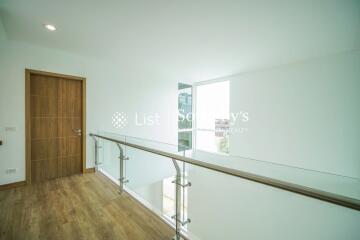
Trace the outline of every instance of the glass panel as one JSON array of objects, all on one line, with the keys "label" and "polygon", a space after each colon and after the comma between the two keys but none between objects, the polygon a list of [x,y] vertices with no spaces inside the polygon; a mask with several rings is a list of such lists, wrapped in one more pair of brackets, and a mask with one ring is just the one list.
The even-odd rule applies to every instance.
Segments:
[{"label": "glass panel", "polygon": [[[143,204],[161,217],[170,224],[174,225],[176,221],[172,218],[175,214],[175,186],[176,172],[172,159],[161,156],[124,145],[120,145],[124,148],[124,155],[128,157],[124,162],[124,177],[128,182],[124,184],[124,189]],[[101,146],[100,161],[99,170],[112,179],[115,183],[119,184],[120,175],[119,149],[115,143],[105,140],[100,140]],[[118,134],[102,132],[101,135],[126,142],[152,148],[170,153],[176,154],[182,156],[186,154],[182,151],[178,152],[178,145],[174,145],[156,142],[143,139],[119,135]],[[187,191],[181,189],[181,214],[180,219],[187,219]],[[185,164],[178,162],[182,172],[184,172]],[[183,229],[186,230],[186,225]]]},{"label": "glass panel", "polygon": [[98,170],[102,172],[107,176],[113,180],[114,180],[118,181],[120,174],[119,151],[117,145],[113,142],[108,141],[103,139],[99,139],[99,147],[98,151],[99,161]]},{"label": "glass panel", "polygon": [[360,200],[360,179],[322,172],[306,169],[283,165],[275,163],[246,158],[237,156],[216,154],[199,150],[186,151],[186,156],[193,159],[232,169],[235,169],[254,174],[299,185],[324,191]]},{"label": "glass panel", "polygon": [[130,147],[126,147],[126,156],[130,157],[126,162],[126,177],[129,181],[126,185],[126,190],[131,192],[136,198],[153,211],[170,223],[175,223],[171,217],[175,214],[174,194],[175,192],[174,188],[175,184],[171,182],[175,179],[176,172],[173,163],[169,158],[138,150]]},{"label": "glass panel", "polygon": [[[169,219],[170,218],[175,215],[176,193],[176,185],[174,184],[175,176],[174,176],[167,178],[163,179],[163,215]],[[179,220],[183,222],[185,222],[188,217],[188,209],[187,211],[188,205],[187,197],[188,193],[188,188],[186,188],[180,187],[180,202],[181,200],[180,215]],[[181,167],[182,176],[185,176],[185,178],[182,178],[182,183],[184,186],[187,182],[187,176],[185,171],[186,170],[182,168],[186,165],[182,164],[184,163],[178,162],[180,169]],[[184,225],[182,230],[186,231],[188,225]]]},{"label": "glass panel", "polygon": [[162,210],[163,214],[168,218],[171,219],[171,218],[175,213],[175,186],[173,182],[175,178],[173,176],[166,178],[163,179],[162,184],[163,190],[162,195],[163,193],[162,202],[163,200]]},{"label": "glass panel", "polygon": [[[354,235],[358,218],[353,215],[338,211],[341,207],[329,203],[262,184],[195,166],[178,162],[182,172],[183,180],[182,185],[186,185],[190,181],[191,187],[181,188],[181,213],[180,220],[186,223],[187,217],[191,218],[191,223],[183,226],[182,231],[192,239],[263,239],[267,238],[276,239],[288,239],[292,236],[301,236],[301,239],[318,239],[321,233],[324,239],[354,239],[358,239]],[[255,174],[337,194],[356,199],[360,199],[360,179],[347,177],[298,168],[262,161],[234,156],[215,154],[195,149],[178,152],[178,146],[114,134],[102,133],[107,136],[131,143],[140,145],[210,163]],[[175,187],[174,183],[176,172],[171,159],[129,147],[124,147],[125,153],[129,158],[125,165],[125,177],[129,180],[124,189],[169,223],[174,224],[172,217],[175,213]],[[100,139],[99,159],[101,163],[99,169],[116,182],[119,177],[119,151],[115,143]],[[339,224],[345,224],[340,228],[332,228]],[[328,231],[318,231],[319,227]],[[349,212],[356,210],[345,209]],[[215,132],[207,131],[213,134],[214,137]]]},{"label": "glass panel", "polygon": [[[214,153],[203,151],[199,149],[188,150],[181,152],[178,151],[178,146],[139,138],[128,137],[116,134],[103,132],[102,135],[121,140],[126,139],[127,142],[144,146],[167,152],[181,156],[185,153],[186,157],[220,166],[243,171],[266,177],[284,181],[340,195],[360,200],[360,179],[351,177],[344,176],[295,167],[264,161],[237,156],[229,155],[221,155]],[[99,168],[109,171],[116,179],[119,173],[118,166],[118,150],[115,144],[105,140],[100,140],[99,159],[101,163]],[[206,139],[214,139],[215,132],[207,131],[196,131],[199,133],[211,133],[210,135],[200,136]],[[214,140],[212,147],[216,150],[216,145]],[[167,159],[171,164],[172,167],[171,159]]]},{"label": "glass panel", "polygon": [[[97,138],[98,140],[98,170],[104,174],[117,184],[119,184],[120,172],[120,159],[119,161],[120,152],[118,147],[116,143],[114,142],[99,138]],[[118,140],[125,141],[126,137],[121,135],[109,133],[102,131],[98,131],[97,135],[98,134],[104,136],[110,137],[110,138],[114,137]]]},{"label": "glass panel", "polygon": [[188,212],[191,222],[188,226],[188,234],[191,239],[200,239],[213,240],[224,239],[228,240],[249,239],[272,239],[283,240],[294,239],[298,240],[307,239],[358,239],[360,235],[358,228],[359,215],[356,210],[347,209],[325,202],[317,200],[297,194],[254,182],[201,168],[196,166],[188,166],[188,178],[192,185],[188,190]]}]

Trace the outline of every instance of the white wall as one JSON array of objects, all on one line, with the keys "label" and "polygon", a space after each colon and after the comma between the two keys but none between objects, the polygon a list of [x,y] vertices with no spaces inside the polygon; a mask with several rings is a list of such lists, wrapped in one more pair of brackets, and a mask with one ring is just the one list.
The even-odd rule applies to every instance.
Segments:
[{"label": "white wall", "polygon": [[249,120],[246,124],[238,120],[234,128],[245,127],[249,129],[246,133],[230,133],[230,154],[273,162],[360,178],[360,127],[360,110],[359,106],[360,98],[360,51],[353,51],[325,57],[284,65],[265,70],[247,73],[227,78],[230,82],[230,112],[245,111],[249,113]]},{"label": "white wall", "polygon": [[[177,82],[170,79],[149,79],[149,74],[145,72],[140,73],[132,69],[114,65],[110,62],[100,62],[96,60],[80,57],[67,53],[30,45],[23,43],[5,40],[0,42],[0,135],[4,143],[0,148],[0,185],[25,180],[25,77],[24,72],[25,68],[47,71],[86,77],[87,81],[87,133],[100,129],[114,132],[119,132],[130,135],[174,143],[177,141],[177,124],[176,120],[177,100]],[[160,116],[160,125],[152,127],[148,126],[139,127],[134,124],[134,110],[142,114],[153,114],[157,112]],[[122,129],[117,129],[112,126],[111,117],[116,111],[128,113],[129,121],[128,126]],[[87,167],[93,167],[93,161],[91,152],[92,142],[88,137],[87,148]],[[16,168],[19,170],[14,174],[4,174],[7,168]],[[18,130],[14,132],[5,132],[4,128],[13,126]]]},{"label": "white wall", "polygon": [[1,20],[0,21],[0,44],[3,44],[7,38],[5,30],[3,26],[3,24]]}]

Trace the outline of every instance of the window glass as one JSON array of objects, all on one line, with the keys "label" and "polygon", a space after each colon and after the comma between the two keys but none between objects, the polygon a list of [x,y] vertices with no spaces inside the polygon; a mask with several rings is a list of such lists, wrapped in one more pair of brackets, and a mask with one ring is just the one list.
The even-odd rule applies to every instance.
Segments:
[{"label": "window glass", "polygon": [[213,131],[201,130],[197,130],[196,133],[197,133],[196,138],[196,148],[200,150],[209,151],[207,152],[229,153],[229,135],[227,131],[217,132]]},{"label": "window glass", "polygon": [[178,96],[178,146],[178,151],[189,150],[187,149],[192,149],[192,130],[193,132],[192,125],[192,86],[187,84],[179,83],[178,86],[179,91]]},{"label": "window glass", "polygon": [[[191,119],[192,115],[192,89],[191,85],[186,85],[185,84],[186,88],[179,88],[178,101],[178,109],[179,113],[178,120],[178,128],[181,129],[191,129],[192,127],[192,123]],[[180,86],[184,87],[184,84]]]},{"label": "window glass", "polygon": [[219,82],[197,86],[196,93],[196,113],[197,129],[210,129],[215,130],[215,126],[216,120],[220,120],[223,119],[228,120],[229,118],[229,84],[228,80],[223,82]]},{"label": "window glass", "polygon": [[174,178],[172,177],[170,177],[163,180],[163,214],[168,217],[170,218],[175,214],[174,209],[175,211],[175,187],[173,182],[172,184],[172,182]]},{"label": "window glass", "polygon": [[185,132],[180,132],[178,133],[178,137],[179,151],[191,149],[192,147],[192,131],[183,131]]},{"label": "window glass", "polygon": [[229,103],[230,99],[229,94],[229,82],[227,81],[213,83],[197,86],[196,91],[196,148],[205,151],[223,153],[229,153],[229,127],[230,107]]}]

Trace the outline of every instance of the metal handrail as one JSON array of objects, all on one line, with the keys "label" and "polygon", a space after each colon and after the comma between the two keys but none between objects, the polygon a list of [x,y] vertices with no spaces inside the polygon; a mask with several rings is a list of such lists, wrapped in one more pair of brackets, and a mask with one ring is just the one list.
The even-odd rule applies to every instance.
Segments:
[{"label": "metal handrail", "polygon": [[151,148],[104,136],[96,134],[90,133],[90,136],[99,138],[124,145],[144,151],[159,155],[204,168],[229,175],[242,178],[248,180],[270,186],[306,196],[331,203],[356,210],[360,211],[360,200],[320,190],[291,183],[284,181],[271,178],[235,169],[225,167],[205,162],[163,151]]}]

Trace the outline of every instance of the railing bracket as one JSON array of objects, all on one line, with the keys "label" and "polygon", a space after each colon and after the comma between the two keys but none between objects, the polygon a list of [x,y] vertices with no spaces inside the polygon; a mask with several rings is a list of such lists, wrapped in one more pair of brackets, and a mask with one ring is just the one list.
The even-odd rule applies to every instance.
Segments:
[{"label": "railing bracket", "polygon": [[[129,157],[127,156],[123,156],[122,160],[129,160]],[[120,155],[118,157],[121,161],[121,155]]]},{"label": "railing bracket", "polygon": [[178,219],[176,219],[176,215],[173,215],[171,218],[178,222],[183,226],[187,225],[187,224],[191,223],[191,219],[189,217],[186,221],[182,221]]},{"label": "railing bracket", "polygon": [[124,178],[119,178],[119,181],[123,184],[130,182],[128,181],[130,180],[126,179],[123,177]]},{"label": "railing bracket", "polygon": [[124,155],[124,152],[122,147],[118,142],[117,144],[118,148],[120,152],[119,157],[118,157],[120,161],[120,166],[119,172],[120,170],[120,176],[119,180],[120,184],[120,194],[122,194],[124,190],[124,184],[129,182],[130,181],[126,179],[125,174],[125,165],[124,160],[130,159],[128,157]]},{"label": "railing bracket", "polygon": [[192,186],[191,182],[189,182],[186,184],[177,183],[177,182],[178,181],[174,180],[171,182],[174,183],[184,188],[187,187],[191,187]]}]

